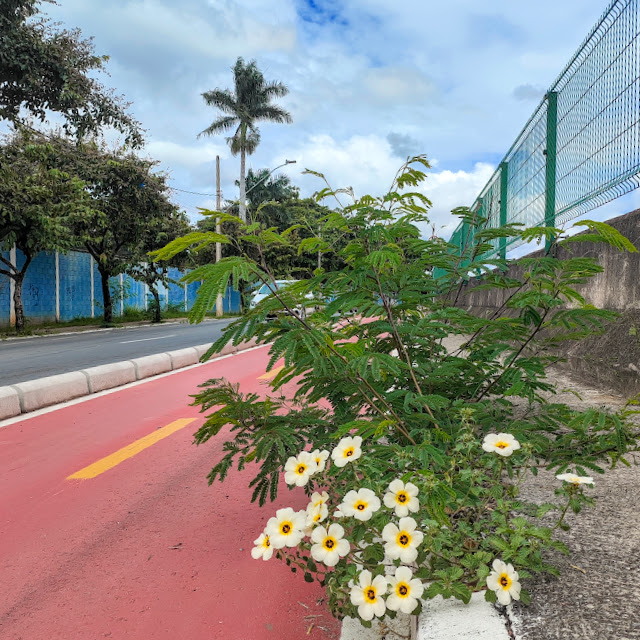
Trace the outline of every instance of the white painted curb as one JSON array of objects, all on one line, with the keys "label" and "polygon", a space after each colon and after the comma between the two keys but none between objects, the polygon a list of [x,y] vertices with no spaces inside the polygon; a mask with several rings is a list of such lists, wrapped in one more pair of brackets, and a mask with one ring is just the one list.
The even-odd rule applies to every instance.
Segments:
[{"label": "white painted curb", "polygon": [[[0,421],[26,413],[95,393],[110,389],[174,370],[196,364],[211,345],[205,344],[169,352],[93,367],[79,371],[51,376],[0,388]],[[229,344],[224,347],[221,353],[214,354],[210,360],[253,348],[258,345],[254,339],[235,346]]]},{"label": "white painted curb", "polygon": [[168,352],[171,360],[171,365],[173,370],[198,363],[200,357],[196,348],[192,347]]},{"label": "white painted curb", "polygon": [[89,387],[89,393],[95,393],[109,389],[136,381],[136,369],[132,362],[126,361],[92,367],[81,371],[87,376]]},{"label": "white painted curb", "polygon": [[16,390],[10,387],[0,387],[0,421],[20,414],[21,412],[20,401],[18,393]]},{"label": "white painted curb", "polygon": [[441,596],[423,602],[422,614],[417,618],[399,613],[394,621],[387,618],[382,620],[374,619],[372,628],[368,629],[362,626],[358,620],[346,617],[343,621],[340,640],[378,640],[382,637],[395,638],[409,638],[413,640],[510,640],[506,622],[493,605],[485,601],[483,592],[473,594],[470,602],[467,606],[458,600],[452,599],[443,600]]},{"label": "white painted curb", "polygon": [[43,407],[55,404],[89,394],[89,390],[87,377],[80,371],[57,375],[11,385],[19,394],[21,413],[29,412]]},{"label": "white painted curb", "polygon": [[439,596],[424,603],[423,610],[419,618],[416,640],[482,640],[509,640],[510,637],[504,620],[493,605],[485,601],[483,592],[473,593],[470,603],[466,605],[459,600],[451,599],[444,600]]},{"label": "white painted curb", "polygon": [[149,377],[172,370],[171,358],[168,353],[161,353],[133,359],[130,361],[134,364],[136,371],[136,377],[138,380]]}]

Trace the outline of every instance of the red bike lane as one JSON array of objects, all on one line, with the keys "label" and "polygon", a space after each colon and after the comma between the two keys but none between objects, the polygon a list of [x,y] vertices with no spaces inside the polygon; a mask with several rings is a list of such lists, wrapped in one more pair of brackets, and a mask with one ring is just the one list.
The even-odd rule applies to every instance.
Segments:
[{"label": "red bike lane", "polygon": [[[192,445],[192,435],[204,419],[188,398],[205,379],[222,376],[241,384],[242,391],[260,391],[268,357],[264,347],[163,377],[0,428],[0,637],[4,640],[89,640],[108,638],[209,640],[213,639],[246,640],[311,638],[317,640],[339,637],[339,623],[332,618],[322,600],[325,592],[316,584],[310,585],[277,560],[252,560],[250,551],[268,518],[281,506],[305,507],[307,500],[300,489],[290,493],[283,485],[278,501],[262,508],[250,503],[249,472],[231,473],[225,482],[207,486],[206,475],[219,457],[226,433],[199,447]],[[82,480],[68,477],[143,438],[158,440],[129,457],[121,454],[116,463],[100,463],[97,475]],[[161,439],[163,428],[189,418],[194,421]]]}]

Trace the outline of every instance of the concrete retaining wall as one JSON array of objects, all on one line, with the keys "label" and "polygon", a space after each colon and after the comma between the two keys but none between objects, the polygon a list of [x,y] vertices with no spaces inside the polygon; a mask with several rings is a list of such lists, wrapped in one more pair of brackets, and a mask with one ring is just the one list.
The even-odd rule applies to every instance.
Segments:
[{"label": "concrete retaining wall", "polygon": [[[631,253],[619,250],[604,244],[596,244],[589,242],[578,242],[558,247],[557,257],[562,260],[571,257],[594,257],[605,270],[589,280],[587,284],[575,287],[588,303],[600,308],[618,311],[624,311],[634,308],[640,308],[640,253]],[[472,291],[480,282],[474,278],[463,287],[459,301],[460,306],[481,310],[494,310],[500,307],[509,295],[509,291],[496,289]],[[631,241],[636,248],[640,250],[640,209],[607,221],[608,224],[616,229]],[[506,274],[511,277],[521,278],[524,270],[517,262]],[[538,257],[544,254],[542,250],[530,254],[526,257]]]}]

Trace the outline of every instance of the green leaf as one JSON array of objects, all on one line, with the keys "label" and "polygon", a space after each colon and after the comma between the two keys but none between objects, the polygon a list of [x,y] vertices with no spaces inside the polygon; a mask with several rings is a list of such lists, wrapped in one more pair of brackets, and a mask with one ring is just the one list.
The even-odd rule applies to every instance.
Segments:
[{"label": "green leaf", "polygon": [[497,596],[495,592],[489,589],[486,589],[484,593],[485,600],[490,603],[496,603],[497,601]]},{"label": "green leaf", "polygon": [[602,242],[620,250],[625,250],[634,253],[638,251],[632,243],[615,228],[603,222],[590,220],[582,220],[574,223],[574,227],[585,226],[594,233],[582,233],[563,240],[563,244],[574,242]]}]

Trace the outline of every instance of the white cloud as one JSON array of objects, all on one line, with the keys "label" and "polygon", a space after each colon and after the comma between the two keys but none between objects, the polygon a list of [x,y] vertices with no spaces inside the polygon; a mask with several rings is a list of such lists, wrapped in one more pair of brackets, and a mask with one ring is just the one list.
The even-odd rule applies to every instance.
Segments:
[{"label": "white cloud", "polygon": [[399,66],[388,66],[390,67],[369,69],[364,76],[363,83],[372,97],[383,103],[390,103],[395,104],[420,101],[432,98],[437,94],[437,87],[418,70]]},{"label": "white cloud", "polygon": [[471,172],[446,170],[430,173],[424,185],[423,191],[429,197],[433,204],[430,214],[431,221],[436,227],[436,234],[447,239],[457,226],[460,221],[449,213],[455,208],[461,206],[471,206],[479,193],[494,173],[495,167],[490,164],[480,162],[476,164]]},{"label": "white cloud", "polygon": [[[355,136],[340,142],[328,135],[316,135],[311,137],[299,147],[287,151],[287,157],[297,160],[297,165],[323,173],[333,188],[352,187],[357,198],[367,194],[382,195],[390,188],[396,172],[403,162],[396,157],[388,140],[377,135]],[[459,206],[470,205],[494,172],[495,167],[487,163],[477,163],[471,171],[430,170],[420,190],[434,203],[428,215],[435,226],[437,234],[447,238],[459,222],[451,214],[451,210]],[[315,176],[302,176],[294,181],[302,186],[304,195],[323,188],[324,184]],[[432,228],[425,226],[422,230],[425,235],[430,235]],[[285,160],[278,158],[281,163]]]},{"label": "white cloud", "polygon": [[228,147],[223,144],[221,140],[218,144],[210,142],[198,145],[182,145],[167,141],[153,141],[146,146],[146,151],[153,157],[169,167],[179,165],[191,169],[199,166],[205,163],[210,163],[215,161],[216,156],[220,156],[221,160],[229,158],[230,154]]},{"label": "white cloud", "polygon": [[[215,190],[213,164],[216,153],[222,157],[223,192],[231,198],[237,193],[238,158],[230,157],[222,136],[196,142],[196,137],[218,114],[204,104],[200,94],[207,89],[232,87],[231,68],[238,56],[256,59],[267,80],[281,80],[291,93],[279,103],[293,113],[293,125],[261,125],[262,143],[247,164],[255,169],[278,166],[285,158],[297,158],[300,164],[285,168],[305,196],[320,187],[316,181],[298,174],[304,166],[325,172],[335,186],[352,185],[359,194],[386,190],[402,158],[394,154],[423,152],[439,161],[439,170],[431,172],[424,188],[434,202],[432,216],[445,235],[455,226],[447,211],[456,206],[471,203],[532,112],[534,95],[521,87],[547,88],[603,11],[602,0],[538,0],[535,4],[496,0],[481,5],[471,0],[442,3],[407,0],[401,4],[378,0],[185,0],[67,0],[57,5],[42,5],[51,17],[96,38],[96,52],[111,54],[109,83],[134,102],[132,110],[148,131],[148,152],[171,170],[173,186],[211,194]],[[193,209],[197,197],[179,195],[185,207]],[[517,100],[525,95],[533,101]]]}]

